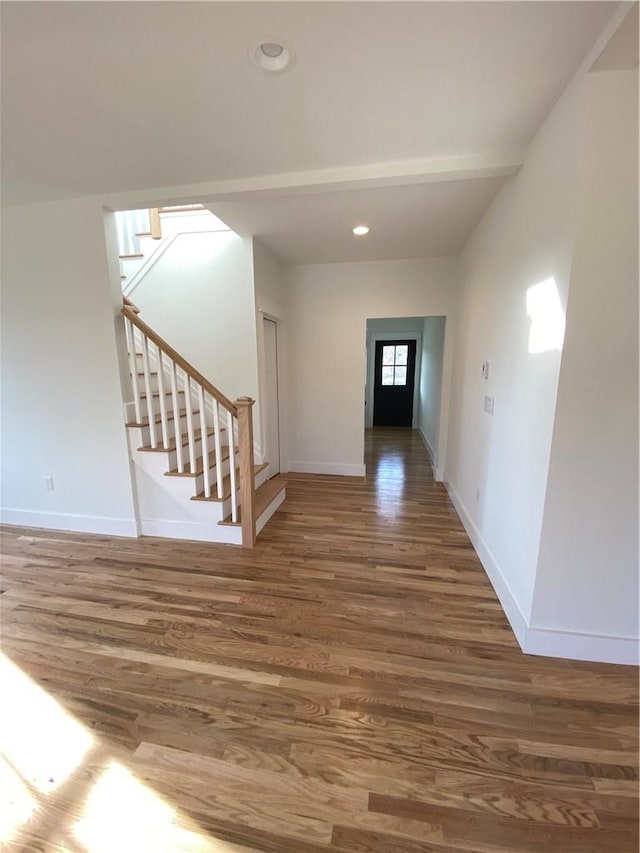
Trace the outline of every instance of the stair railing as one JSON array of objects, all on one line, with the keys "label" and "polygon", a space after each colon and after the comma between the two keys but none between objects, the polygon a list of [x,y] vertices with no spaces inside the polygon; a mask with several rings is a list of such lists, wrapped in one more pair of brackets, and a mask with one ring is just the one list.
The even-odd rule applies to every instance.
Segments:
[{"label": "stair railing", "polygon": [[[136,424],[148,427],[151,447],[175,451],[178,473],[198,473],[201,464],[204,486],[204,497],[211,497],[214,491],[218,499],[225,500],[223,466],[225,459],[221,437],[222,430],[227,432],[231,521],[238,522],[238,502],[240,506],[243,546],[253,547],[256,539],[254,501],[255,488],[252,417],[253,399],[241,396],[234,404],[140,318],[138,308],[124,296],[122,312],[128,351],[132,393]],[[153,391],[152,367],[156,368],[157,393]],[[141,373],[144,392],[140,391],[138,377]],[[183,420],[186,427],[186,441],[183,447]],[[171,397],[171,410],[167,406],[167,396]],[[158,400],[157,413],[153,401],[156,396]],[[215,483],[210,474],[215,467]],[[200,462],[196,451],[200,443]],[[138,365],[138,354],[143,364]]]}]

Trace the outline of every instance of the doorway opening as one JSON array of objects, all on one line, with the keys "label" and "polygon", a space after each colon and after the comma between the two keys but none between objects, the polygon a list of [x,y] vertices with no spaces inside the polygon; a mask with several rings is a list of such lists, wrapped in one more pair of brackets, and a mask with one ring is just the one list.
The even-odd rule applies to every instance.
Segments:
[{"label": "doorway opening", "polygon": [[438,464],[442,416],[441,406],[446,316],[424,316],[416,317],[376,318],[367,320],[365,399],[365,428],[402,428],[416,430],[426,447],[435,469]]}]

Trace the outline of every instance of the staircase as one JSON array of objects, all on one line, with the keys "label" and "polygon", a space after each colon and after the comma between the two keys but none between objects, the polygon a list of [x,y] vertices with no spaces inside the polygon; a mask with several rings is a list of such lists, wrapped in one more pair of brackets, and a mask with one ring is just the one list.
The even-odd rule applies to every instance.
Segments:
[{"label": "staircase", "polygon": [[286,481],[278,477],[267,480],[267,463],[256,464],[254,456],[252,417],[253,400],[245,396],[233,402],[226,397],[142,320],[135,305],[124,296],[122,309],[129,358],[130,398],[125,405],[126,421],[131,457],[135,467],[138,511],[142,534],[241,545],[252,548],[258,534],[285,498]]},{"label": "staircase", "polygon": [[130,296],[144,276],[180,234],[216,231],[229,231],[228,227],[201,204],[175,206],[119,211],[115,214],[121,278],[124,295]]}]

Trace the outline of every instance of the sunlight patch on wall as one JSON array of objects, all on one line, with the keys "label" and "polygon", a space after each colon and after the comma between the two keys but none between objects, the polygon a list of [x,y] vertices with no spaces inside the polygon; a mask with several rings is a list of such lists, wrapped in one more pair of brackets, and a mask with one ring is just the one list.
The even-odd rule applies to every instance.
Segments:
[{"label": "sunlight patch on wall", "polygon": [[555,279],[552,277],[529,288],[527,292],[527,313],[531,320],[528,347],[529,353],[536,354],[551,351],[561,351],[563,346],[565,329],[565,318],[559,296]]}]

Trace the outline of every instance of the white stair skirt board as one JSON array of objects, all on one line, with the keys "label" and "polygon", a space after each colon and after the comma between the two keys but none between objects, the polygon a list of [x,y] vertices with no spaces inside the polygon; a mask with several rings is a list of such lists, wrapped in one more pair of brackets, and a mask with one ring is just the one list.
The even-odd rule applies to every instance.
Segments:
[{"label": "white stair skirt board", "polygon": [[[236,545],[242,545],[242,532],[240,527],[217,524],[226,518],[232,510],[230,497],[223,501],[191,500],[197,492],[195,478],[187,476],[166,476],[166,472],[175,466],[175,451],[159,451],[151,452],[140,450],[145,431],[139,427],[128,427],[128,434],[131,456],[134,461],[141,534],[166,538],[225,543]],[[280,500],[276,498],[257,521],[257,530],[262,527],[284,498],[284,493]],[[266,480],[267,468],[256,473],[255,484],[257,488]],[[212,495],[216,494],[215,475],[211,477]],[[228,460],[223,466],[224,473],[228,473]]]},{"label": "white stair skirt board", "polygon": [[640,643],[634,638],[581,634],[532,625],[522,612],[496,561],[451,483],[445,479],[444,483],[451,500],[486,572],[522,651],[526,654],[608,663],[640,665]]},{"label": "white stair skirt board", "polygon": [[[189,521],[178,521],[163,519],[140,519],[141,535],[163,538],[199,541],[242,546],[242,529],[235,527],[220,527],[216,524],[201,524]],[[221,530],[225,530],[224,534],[220,536],[213,535]]]},{"label": "white stair skirt board", "polygon": [[288,463],[288,471],[298,473],[324,474],[333,475],[363,477],[366,475],[366,466],[361,464],[326,463],[294,461]]}]

